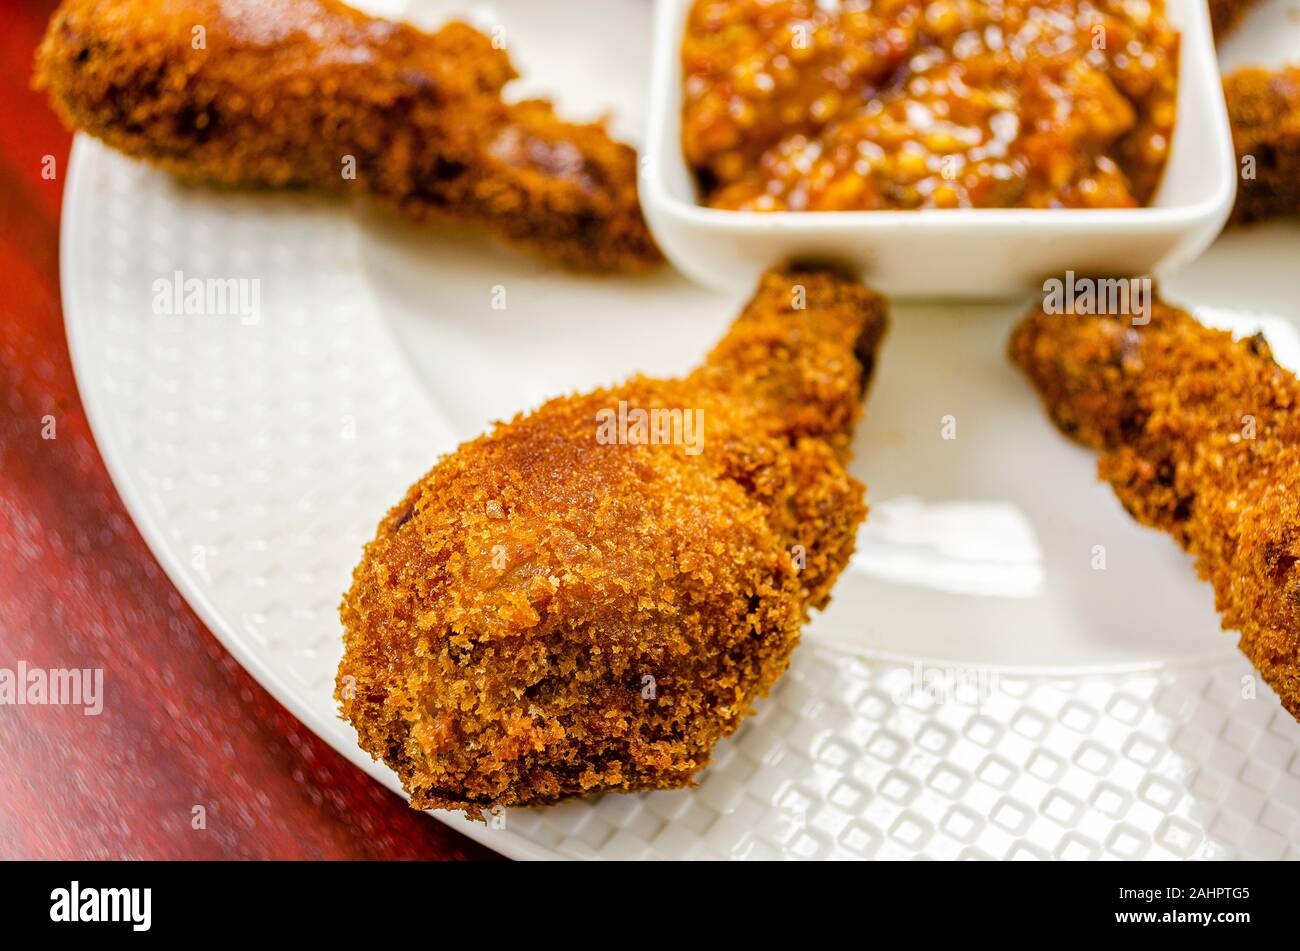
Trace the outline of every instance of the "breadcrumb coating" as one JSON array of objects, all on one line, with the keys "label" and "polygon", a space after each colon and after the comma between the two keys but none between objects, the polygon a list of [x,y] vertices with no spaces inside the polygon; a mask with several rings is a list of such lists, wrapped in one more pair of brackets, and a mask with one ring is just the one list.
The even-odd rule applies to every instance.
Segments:
[{"label": "breadcrumb coating", "polygon": [[1139,522],[1169,532],[1196,560],[1198,573],[1213,584],[1224,629],[1241,631],[1239,645],[1293,716],[1300,720],[1300,381],[1277,364],[1261,335],[1236,342],[1229,333],[1206,328],[1185,312],[1157,300],[1148,326],[1133,326],[1127,318],[1031,314],[1017,327],[1010,344],[1010,356],[1036,386],[1053,420],[1068,435],[1101,452],[1099,476],[1112,484],[1122,504]]},{"label": "breadcrumb coating", "polygon": [[370,17],[332,0],[64,0],[52,18],[37,57],[36,85],[49,91],[55,108],[68,124],[185,179],[231,186],[300,186],[333,193],[366,193],[419,220],[446,217],[474,221],[514,246],[577,269],[640,270],[661,261],[638,206],[635,151],[609,137],[602,124],[573,125],[556,118],[550,104],[536,99],[508,105],[499,97],[503,86],[516,75],[505,51],[471,26],[454,21],[435,33]]},{"label": "breadcrumb coating", "polygon": [[[346,642],[335,693],[363,748],[396,771],[416,808],[460,809],[475,817],[491,807],[549,803],[587,793],[691,786],[720,738],[730,735],[786,668],[810,607],[824,607],[866,512],[862,486],[841,465],[886,318],[883,300],[853,280],[826,271],[787,269],[768,272],[745,311],[699,369],[681,380],[635,377],[618,387],[553,400],[446,455],[387,515],[366,551],[340,609]],[[702,413],[702,452],[684,444],[600,441],[597,420],[620,406]]]},{"label": "breadcrumb coating", "polygon": [[[1231,221],[1241,224],[1273,218],[1300,214],[1300,66],[1275,71],[1252,67],[1239,70],[1224,79],[1224,89],[1239,167],[1238,191]],[[1249,156],[1254,178],[1246,177],[1242,163]]]}]

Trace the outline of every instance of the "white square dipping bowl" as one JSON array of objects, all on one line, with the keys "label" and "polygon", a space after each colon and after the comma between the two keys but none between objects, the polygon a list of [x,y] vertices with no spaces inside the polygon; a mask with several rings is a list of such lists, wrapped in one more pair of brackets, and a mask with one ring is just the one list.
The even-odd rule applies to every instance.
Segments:
[{"label": "white square dipping bowl", "polygon": [[753,212],[712,209],[699,204],[695,179],[684,158],[680,138],[683,77],[680,50],[691,0],[657,0],[648,132],[640,182],[641,202],[656,240],[674,266],[695,281],[732,292],[748,292],[763,269],[790,258],[823,258],[852,265],[875,289],[898,297],[979,298],[1009,297],[1040,289],[1044,280],[1071,270],[1081,274],[1123,276],[1170,273],[1198,257],[1220,232],[1235,199],[1236,164],[1205,0],[1167,0],[1168,18],[1181,35],[1177,118],[1170,157],[1153,205],[1136,209],[985,209],[806,212]]}]

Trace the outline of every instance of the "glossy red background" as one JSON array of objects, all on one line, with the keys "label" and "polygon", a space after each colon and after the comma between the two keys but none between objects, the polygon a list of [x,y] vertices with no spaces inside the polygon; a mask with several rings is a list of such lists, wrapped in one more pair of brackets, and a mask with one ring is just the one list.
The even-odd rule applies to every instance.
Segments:
[{"label": "glossy red background", "polygon": [[[124,511],[95,447],[81,407],[66,347],[59,300],[58,231],[63,172],[71,139],[40,97],[28,89],[32,55],[55,0],[3,0],[0,14],[0,666],[104,668],[104,711],[95,718],[69,707],[0,706],[0,858],[481,858],[493,854],[421,813],[416,813],[331,750],[265,693],[207,631],[164,576]],[[57,159],[57,179],[42,180],[41,161],[47,153]],[[206,830],[190,827],[193,806],[206,809]],[[42,417],[55,416],[56,439],[42,439]]]}]

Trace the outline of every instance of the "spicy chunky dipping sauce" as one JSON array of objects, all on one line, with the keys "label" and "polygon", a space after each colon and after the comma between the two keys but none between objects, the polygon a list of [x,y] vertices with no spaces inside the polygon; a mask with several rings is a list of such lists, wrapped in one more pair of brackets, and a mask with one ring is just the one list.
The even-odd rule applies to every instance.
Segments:
[{"label": "spicy chunky dipping sauce", "polygon": [[1178,37],[1166,21],[1162,0],[695,0],[682,48],[685,85],[682,137],[686,159],[696,172],[705,204],[737,210],[852,210],[983,207],[1082,208],[1135,207],[1150,202],[1168,156],[1176,112]]}]

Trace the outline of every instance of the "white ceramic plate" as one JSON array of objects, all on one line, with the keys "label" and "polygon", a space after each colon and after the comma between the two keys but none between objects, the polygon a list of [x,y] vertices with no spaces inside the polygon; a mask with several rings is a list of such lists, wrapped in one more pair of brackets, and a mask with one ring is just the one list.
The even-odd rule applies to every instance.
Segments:
[{"label": "white ceramic plate", "polygon": [[[697,789],[583,801],[543,810],[511,810],[500,829],[439,816],[512,857],[1300,856],[1300,730],[1219,630],[1210,595],[1170,539],[1135,526],[1093,474],[1094,460],[1056,435],[1001,351],[1020,306],[898,307],[855,451],[873,509],[856,558],[773,694],[719,753]],[[99,444],[123,498],[162,565],[208,625],[267,689],[327,741],[395,790],[396,778],[357,749],[330,696],[341,645],[335,606],[381,514],[443,451],[544,397],[616,380],[635,370],[671,374],[692,366],[735,314],[740,301],[694,287],[668,271],[646,278],[573,278],[463,233],[411,227],[375,212],[297,195],[221,195],[187,187],[79,137],[67,187],[62,251],[65,316],[80,389]],[[616,109],[622,133],[642,128],[650,7],[642,1],[519,3],[473,11],[503,25],[533,91],[554,92],[573,115]],[[1289,223],[1230,235],[1166,290],[1216,320],[1265,325],[1280,355],[1300,365],[1294,270],[1300,227]],[[155,314],[155,281],[186,277],[258,280],[259,318]],[[1268,54],[1283,29],[1300,40],[1287,0],[1273,0],[1227,52],[1238,59]],[[410,11],[423,24],[446,16],[451,5],[423,2]],[[955,417],[957,439],[942,439],[943,416]]]}]

